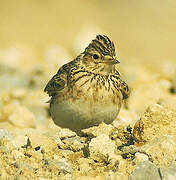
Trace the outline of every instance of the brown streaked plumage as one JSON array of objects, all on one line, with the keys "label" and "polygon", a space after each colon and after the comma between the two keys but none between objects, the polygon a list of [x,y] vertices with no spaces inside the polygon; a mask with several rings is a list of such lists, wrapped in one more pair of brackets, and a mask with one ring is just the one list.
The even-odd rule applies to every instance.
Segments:
[{"label": "brown streaked plumage", "polygon": [[65,128],[69,128],[76,132],[80,132],[80,130],[94,126],[99,124],[102,122],[109,124],[115,119],[119,112],[124,99],[128,98],[129,92],[128,85],[121,79],[120,74],[116,69],[115,65],[119,63],[115,56],[115,49],[114,44],[107,36],[103,35],[98,35],[85,49],[85,51],[79,55],[72,61],[62,66],[49,82],[46,86],[44,91],[48,93],[49,96],[51,96],[50,105],[50,110],[53,121],[58,125]]}]

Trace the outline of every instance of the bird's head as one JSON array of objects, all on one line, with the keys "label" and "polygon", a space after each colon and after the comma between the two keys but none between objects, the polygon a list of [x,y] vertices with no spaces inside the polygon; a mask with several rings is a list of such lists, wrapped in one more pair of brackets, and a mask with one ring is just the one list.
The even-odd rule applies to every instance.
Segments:
[{"label": "bird's head", "polygon": [[107,74],[112,72],[116,64],[121,63],[116,58],[114,43],[106,36],[104,35],[98,35],[97,34],[96,39],[92,40],[92,42],[86,47],[84,52],[82,53],[83,57],[82,60],[82,64],[91,71],[96,73],[100,73]]}]

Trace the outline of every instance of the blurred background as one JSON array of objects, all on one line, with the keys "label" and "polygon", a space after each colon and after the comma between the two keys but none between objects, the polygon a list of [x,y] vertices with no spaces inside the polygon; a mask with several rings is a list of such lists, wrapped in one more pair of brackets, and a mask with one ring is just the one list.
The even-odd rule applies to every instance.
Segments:
[{"label": "blurred background", "polygon": [[[166,97],[165,92],[170,92],[175,93],[175,75],[176,55],[175,51],[176,35],[176,0],[112,0],[91,0],[87,1],[77,0],[69,0],[65,1],[57,0],[0,0],[0,87],[0,91],[11,91],[15,88],[15,93],[23,94],[25,98],[29,98],[29,104],[32,98],[36,100],[36,105],[39,101],[43,107],[48,98],[48,96],[42,92],[46,84],[49,80],[56,72],[61,65],[71,60],[84,50],[84,49],[97,34],[107,34],[115,43],[117,55],[122,63],[117,66],[123,77],[129,85],[132,92],[129,101],[128,107],[138,112],[142,112],[151,104],[161,101],[162,97]],[[28,101],[25,100],[25,106]],[[30,92],[33,96],[29,96]],[[42,98],[40,99],[39,93]]]},{"label": "blurred background", "polygon": [[76,49],[79,47],[78,43],[82,44],[81,40],[85,40],[84,45],[98,33],[105,33],[113,39],[120,54],[121,59],[128,62],[132,59],[136,59],[140,61],[144,60],[148,61],[165,60],[172,60],[176,59],[175,47],[176,39],[175,31],[176,33],[176,4],[175,0],[154,0],[156,1],[148,0],[94,0],[87,1],[77,0],[73,1],[49,0],[16,0],[12,1],[6,0],[0,0],[0,44],[1,54],[9,48],[20,48],[26,48],[30,55],[26,57],[28,61],[32,58],[36,59],[36,65],[40,61],[45,58],[47,48],[53,46],[59,45],[66,49],[71,56],[76,56],[80,49]]}]

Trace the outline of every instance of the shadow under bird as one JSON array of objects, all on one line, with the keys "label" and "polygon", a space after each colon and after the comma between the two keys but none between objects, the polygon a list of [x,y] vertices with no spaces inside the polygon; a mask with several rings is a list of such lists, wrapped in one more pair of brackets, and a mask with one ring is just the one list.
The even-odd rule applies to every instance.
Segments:
[{"label": "shadow under bird", "polygon": [[83,129],[98,125],[102,122],[109,124],[116,118],[119,112],[124,99],[128,98],[129,94],[128,86],[121,78],[120,74],[115,67],[119,62],[116,58],[114,43],[105,35],[97,35],[95,39],[85,48],[84,52],[80,54],[72,61],[62,66],[58,71],[47,84],[44,90],[51,98],[49,102],[50,104],[50,110],[51,116],[55,124],[59,126],[64,128],[68,128],[78,133]]}]

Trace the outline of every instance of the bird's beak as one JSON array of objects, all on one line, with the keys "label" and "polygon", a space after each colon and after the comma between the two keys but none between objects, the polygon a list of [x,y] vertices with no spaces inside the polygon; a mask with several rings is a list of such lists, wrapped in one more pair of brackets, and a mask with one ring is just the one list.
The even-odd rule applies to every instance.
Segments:
[{"label": "bird's beak", "polygon": [[112,64],[119,64],[121,62],[119,60],[112,58],[114,59],[109,59],[111,65]]},{"label": "bird's beak", "polygon": [[109,64],[113,65],[114,64],[119,64],[121,62],[115,58],[110,57],[106,57],[103,62]]}]

